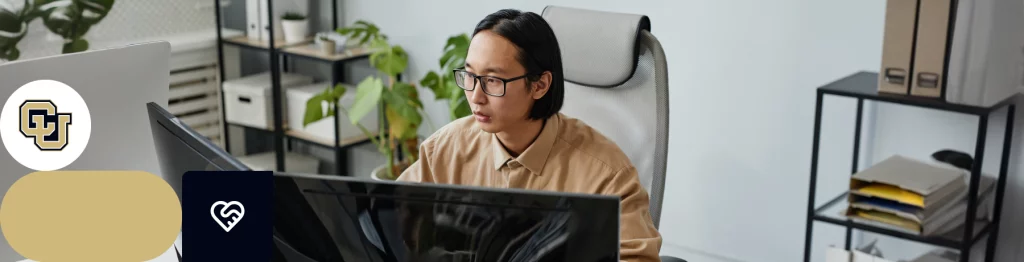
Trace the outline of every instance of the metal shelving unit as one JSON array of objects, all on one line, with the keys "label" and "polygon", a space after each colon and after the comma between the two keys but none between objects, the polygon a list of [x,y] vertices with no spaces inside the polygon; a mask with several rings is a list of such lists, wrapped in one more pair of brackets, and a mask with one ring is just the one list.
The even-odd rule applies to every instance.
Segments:
[{"label": "metal shelving unit", "polygon": [[[335,123],[334,137],[333,141],[327,141],[298,130],[289,130],[282,121],[285,114],[283,106],[284,92],[281,86],[280,78],[281,72],[287,70],[290,59],[300,59],[324,63],[330,65],[330,86],[340,83],[344,80],[341,68],[345,63],[367,58],[370,54],[366,48],[352,48],[333,55],[327,55],[320,52],[313,44],[313,37],[294,43],[285,43],[278,37],[274,35],[274,30],[267,30],[270,34],[267,41],[250,40],[246,35],[227,38],[223,38],[222,12],[220,4],[221,0],[216,0],[215,7],[218,44],[218,60],[223,65],[225,45],[266,53],[269,57],[269,68],[272,84],[271,94],[272,98],[273,126],[268,130],[233,124],[226,122],[226,115],[221,115],[225,120],[224,131],[224,148],[230,151],[230,144],[228,136],[229,126],[236,126],[251,130],[257,130],[269,133],[273,136],[276,167],[276,171],[285,171],[285,153],[290,147],[291,142],[305,143],[315,146],[331,148],[334,153],[335,166],[337,175],[346,175],[346,152],[348,148],[366,143],[370,141],[369,137],[361,136],[342,140],[339,133],[340,117],[334,117]],[[337,0],[330,0],[331,6],[331,28],[338,28]],[[268,1],[267,10],[260,10],[271,14],[267,16],[272,18],[274,0],[260,0]],[[227,80],[222,66],[220,72],[222,82]],[[340,116],[337,108],[335,108],[334,116]],[[223,109],[224,103],[223,96],[221,96],[221,104]]]},{"label": "metal shelving unit", "polygon": [[[991,106],[985,107],[948,103],[939,98],[934,99],[877,92],[878,73],[859,72],[817,88],[810,179],[810,186],[807,210],[804,252],[804,261],[810,261],[814,222],[821,222],[846,227],[845,248],[850,251],[852,229],[861,230],[926,244],[958,250],[960,255],[960,261],[968,261],[971,249],[987,235],[988,239],[985,254],[985,261],[993,261],[997,242],[1014,124],[1015,102],[1020,96],[1013,96]],[[979,204],[978,193],[990,115],[999,110],[1007,110],[999,173],[996,185],[992,220],[983,222],[974,221],[974,215],[964,215],[965,222],[960,227],[944,234],[933,236],[922,236],[894,230],[878,224],[862,223],[840,215],[840,211],[846,208],[846,192],[835,197],[822,206],[815,207],[817,181],[819,148],[823,99],[825,95],[854,98],[857,102],[851,175],[861,170],[858,164],[863,106],[865,100],[932,109],[975,116],[979,118],[973,164],[968,185],[967,214],[976,214]]]}]

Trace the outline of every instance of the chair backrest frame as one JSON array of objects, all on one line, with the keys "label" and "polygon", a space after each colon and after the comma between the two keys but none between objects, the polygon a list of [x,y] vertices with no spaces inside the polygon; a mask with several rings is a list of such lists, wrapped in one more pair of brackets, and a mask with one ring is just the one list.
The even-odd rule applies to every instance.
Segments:
[{"label": "chair backrest frame", "polygon": [[[649,20],[642,16],[640,28],[636,33],[636,46],[622,46],[636,50],[620,49],[614,51],[635,52],[633,68],[596,67],[608,70],[633,70],[619,85],[596,84],[592,79],[573,79],[572,73],[566,75],[565,85],[567,98],[562,110],[567,116],[580,119],[616,143],[631,160],[637,168],[641,183],[648,192],[650,199],[649,209],[655,226],[659,227],[666,178],[669,118],[667,64],[662,46],[650,31],[643,28],[649,26]],[[600,41],[580,41],[576,39],[563,41],[562,37],[583,36],[576,32],[561,31],[564,35],[559,35],[560,29],[569,30],[561,27],[572,27],[577,30],[582,25],[564,17],[549,20],[559,40],[561,49],[573,48],[570,43],[593,45],[608,44],[618,40]],[[588,75],[593,76],[593,72],[582,72],[571,66],[587,66],[594,69],[593,63],[602,61],[591,57],[581,57],[575,52],[577,60],[569,62],[563,50],[563,66],[567,72],[576,72],[579,76]],[[621,21],[622,14],[596,11],[580,10],[578,14],[588,21],[602,20],[600,16],[608,15],[609,20]],[[576,48],[605,49],[610,46],[584,46]],[[544,9],[546,18],[562,13],[547,14],[550,7]],[[621,62],[623,57],[614,57],[614,62]],[[625,28],[622,24],[615,24],[610,27]],[[610,79],[599,79],[605,84]]]}]

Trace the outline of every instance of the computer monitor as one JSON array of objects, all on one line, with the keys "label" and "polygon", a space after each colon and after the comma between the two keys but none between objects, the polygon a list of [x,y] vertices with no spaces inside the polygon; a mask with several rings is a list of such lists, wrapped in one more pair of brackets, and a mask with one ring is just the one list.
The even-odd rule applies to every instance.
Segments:
[{"label": "computer monitor", "polygon": [[[365,180],[329,175],[274,173],[273,261],[366,261],[619,261],[619,198],[614,196],[592,195],[433,184]],[[157,105],[151,103],[148,107],[161,166],[165,174],[180,174],[193,170],[247,170],[244,165],[178,121]],[[180,193],[180,179],[168,182]]]},{"label": "computer monitor", "polygon": [[285,255],[286,261],[587,261],[619,261],[619,198],[606,196],[434,184],[375,181],[336,176],[276,173],[275,178],[275,243],[281,250],[302,253],[300,260]]},{"label": "computer monitor", "polygon": [[161,172],[164,178],[177,194],[181,202],[182,182],[183,175],[189,171],[244,171],[250,169],[246,166],[209,140],[183,123],[179,119],[156,103],[146,103],[153,139]]}]

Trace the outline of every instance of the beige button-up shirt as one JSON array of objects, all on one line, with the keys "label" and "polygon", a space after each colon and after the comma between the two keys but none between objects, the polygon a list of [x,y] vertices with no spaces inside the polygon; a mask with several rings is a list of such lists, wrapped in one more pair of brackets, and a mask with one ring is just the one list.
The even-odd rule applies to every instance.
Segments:
[{"label": "beige button-up shirt", "polygon": [[500,143],[495,135],[480,130],[471,115],[448,124],[422,143],[419,154],[419,160],[407,169],[397,180],[509,188],[517,188],[620,196],[620,258],[625,261],[657,261],[662,239],[654,225],[649,212],[649,197],[639,180],[636,169],[625,154],[611,141],[579,120],[559,114],[548,119],[536,141],[517,157],[512,157]]}]

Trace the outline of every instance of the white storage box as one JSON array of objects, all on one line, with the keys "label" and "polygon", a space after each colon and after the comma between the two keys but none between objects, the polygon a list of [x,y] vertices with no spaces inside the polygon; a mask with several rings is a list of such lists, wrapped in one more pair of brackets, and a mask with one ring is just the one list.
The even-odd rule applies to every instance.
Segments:
[{"label": "white storage box", "polygon": [[[268,130],[273,130],[273,102],[271,94],[272,87],[270,71],[224,82],[223,87],[226,121],[230,123],[243,125]],[[286,90],[290,87],[312,84],[313,78],[306,76],[281,72],[280,78],[282,89]],[[282,109],[287,109],[286,99],[282,99]],[[286,118],[281,122],[286,123]]]},{"label": "white storage box", "polygon": [[[329,87],[329,83],[319,83],[306,86],[291,88],[287,89],[287,125],[290,130],[301,132],[322,141],[334,141],[334,117],[325,118],[303,127],[303,123],[306,107],[306,102],[315,95],[323,92]],[[342,117],[340,122],[339,139],[343,141],[354,138],[366,136],[359,128],[352,124],[348,117],[341,110]],[[359,122],[371,132],[375,132],[379,122],[377,116],[378,110],[374,109],[365,117]],[[351,107],[354,102],[356,91],[355,87],[347,86],[348,89],[343,97],[339,100],[340,105],[347,109]],[[327,110],[326,102],[324,102],[322,109]]]},{"label": "white storage box", "polygon": [[[285,172],[294,173],[317,174],[319,170],[319,160],[313,157],[296,153],[286,152],[285,155]],[[237,157],[238,160],[250,168],[257,171],[272,171],[276,170],[276,162],[275,151],[255,154],[239,157]]]}]

